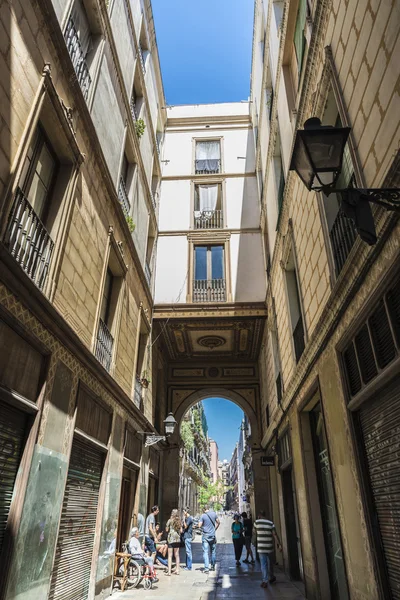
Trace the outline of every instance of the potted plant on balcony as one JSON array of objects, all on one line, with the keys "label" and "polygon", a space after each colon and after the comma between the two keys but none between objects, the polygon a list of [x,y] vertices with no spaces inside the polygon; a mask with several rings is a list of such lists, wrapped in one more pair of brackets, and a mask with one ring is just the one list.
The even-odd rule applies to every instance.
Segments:
[{"label": "potted plant on balcony", "polygon": [[146,369],[144,372],[143,370],[140,381],[142,387],[147,388],[151,382],[151,381],[148,376]]}]

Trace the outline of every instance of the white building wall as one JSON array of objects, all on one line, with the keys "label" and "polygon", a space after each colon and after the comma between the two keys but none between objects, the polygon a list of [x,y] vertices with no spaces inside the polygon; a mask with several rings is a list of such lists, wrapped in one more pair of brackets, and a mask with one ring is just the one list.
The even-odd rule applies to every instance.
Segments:
[{"label": "white building wall", "polygon": [[[186,293],[188,262],[188,244],[186,236],[162,236],[158,237],[156,279],[155,296],[155,303],[182,303],[186,302]],[[181,292],[180,299],[177,298]]]},{"label": "white building wall", "polygon": [[265,269],[262,247],[262,237],[260,233],[239,233],[237,234],[232,234],[230,243],[231,255],[232,299],[235,302],[260,302],[264,301],[266,292]]}]

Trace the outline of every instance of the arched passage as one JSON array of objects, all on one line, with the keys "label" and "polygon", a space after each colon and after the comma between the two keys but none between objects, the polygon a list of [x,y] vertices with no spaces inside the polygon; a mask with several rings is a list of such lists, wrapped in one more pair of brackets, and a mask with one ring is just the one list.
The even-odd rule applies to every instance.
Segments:
[{"label": "arched passage", "polygon": [[178,425],[173,436],[169,440],[170,448],[164,454],[162,508],[164,518],[168,516],[171,510],[178,507],[180,473],[179,468],[179,454],[181,445],[180,426],[184,416],[190,408],[199,402],[208,398],[221,398],[234,403],[241,408],[249,420],[251,431],[250,445],[252,449],[253,457],[254,487],[254,505],[256,511],[262,508],[269,509],[269,496],[268,475],[266,467],[261,467],[260,454],[260,432],[259,423],[255,409],[256,397],[251,394],[242,395],[238,391],[223,387],[208,387],[195,390],[181,391],[172,396],[170,405]]}]

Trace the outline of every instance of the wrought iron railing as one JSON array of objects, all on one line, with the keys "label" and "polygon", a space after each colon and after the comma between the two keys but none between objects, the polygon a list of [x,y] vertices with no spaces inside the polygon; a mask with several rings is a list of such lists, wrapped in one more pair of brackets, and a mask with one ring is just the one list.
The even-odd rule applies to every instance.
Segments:
[{"label": "wrought iron railing", "polygon": [[193,286],[193,302],[199,303],[214,302],[222,302],[226,301],[226,284],[225,279],[214,279],[210,280],[195,280]]},{"label": "wrought iron railing", "polygon": [[96,352],[95,353],[96,357],[108,372],[111,367],[113,345],[114,339],[105,322],[100,318],[97,336]]},{"label": "wrought iron railing", "polygon": [[87,100],[91,83],[92,81],[86,61],[86,57],[81,46],[78,34],[74,24],[73,20],[70,16],[69,18],[65,32],[65,39],[67,48],[79,83],[83,94],[86,100]]},{"label": "wrought iron railing", "polygon": [[148,284],[151,285],[151,283],[152,273],[149,265],[146,260],[145,267],[145,273],[146,279]]},{"label": "wrought iron railing", "polygon": [[304,330],[303,324],[302,317],[300,316],[296,325],[293,331],[293,338],[295,351],[296,361],[297,362],[299,361],[305,347]]},{"label": "wrought iron railing", "polygon": [[218,229],[223,228],[223,210],[215,210],[213,211],[194,211],[194,223],[195,229]]},{"label": "wrought iron railing", "polygon": [[13,203],[5,236],[5,244],[11,254],[28,275],[40,289],[43,289],[48,274],[54,246],[54,243],[41,220],[36,214],[34,210],[20,188],[17,188],[16,194]]},{"label": "wrought iron railing", "polygon": [[138,47],[138,52],[140,63],[142,70],[142,71],[145,76],[146,70],[145,65],[145,61],[142,48],[141,49],[140,43]]},{"label": "wrought iron railing", "polygon": [[155,196],[151,190],[150,191],[150,195],[152,203],[154,210],[156,210],[156,201]]},{"label": "wrought iron railing", "polygon": [[195,174],[215,174],[220,173],[221,169],[221,159],[200,159],[195,161]]},{"label": "wrought iron railing", "polygon": [[134,121],[135,121],[139,118],[138,115],[138,111],[136,105],[136,98],[135,94],[132,94],[130,105],[131,114]]},{"label": "wrought iron railing", "polygon": [[140,410],[142,406],[142,384],[139,376],[137,374],[135,380],[134,396],[133,401],[134,399],[134,403]]},{"label": "wrought iron railing", "polygon": [[357,235],[355,227],[352,220],[347,218],[341,210],[339,210],[330,232],[330,237],[337,275],[340,273],[355,242]]},{"label": "wrought iron railing", "polygon": [[131,208],[127,193],[126,186],[124,179],[121,177],[120,179],[118,191],[118,198],[121,205],[124,213],[125,215],[129,215],[130,213],[130,208]]}]

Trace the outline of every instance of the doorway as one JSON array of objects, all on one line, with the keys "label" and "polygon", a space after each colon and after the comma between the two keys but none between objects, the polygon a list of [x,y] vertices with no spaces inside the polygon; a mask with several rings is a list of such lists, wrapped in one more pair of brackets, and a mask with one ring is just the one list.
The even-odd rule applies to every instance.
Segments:
[{"label": "doorway", "polygon": [[303,580],[303,573],[301,553],[301,549],[295,492],[295,488],[293,480],[293,473],[292,464],[282,471],[282,483],[286,529],[289,569],[290,579],[299,580]]}]

